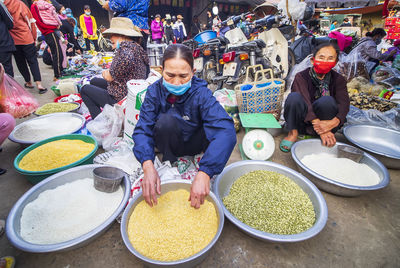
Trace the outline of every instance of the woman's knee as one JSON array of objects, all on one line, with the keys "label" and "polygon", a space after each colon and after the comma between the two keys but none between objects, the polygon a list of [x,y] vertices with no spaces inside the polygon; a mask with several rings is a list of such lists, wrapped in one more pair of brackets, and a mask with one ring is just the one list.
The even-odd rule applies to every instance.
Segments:
[{"label": "woman's knee", "polygon": [[[335,99],[331,96],[323,96],[316,100],[313,104],[313,109],[316,114],[320,119],[324,120],[328,120],[333,118],[338,112],[338,107]],[[320,117],[324,117],[325,118],[320,118]]]},{"label": "woman's knee", "polygon": [[164,135],[169,135],[178,131],[179,127],[178,129],[176,118],[175,119],[172,115],[163,113],[164,114],[161,114],[155,125],[155,129],[154,129],[156,133],[161,133]]},{"label": "woman's knee", "polygon": [[0,117],[1,132],[7,134],[7,137],[12,131],[15,127],[16,123],[14,117],[7,113],[2,113],[1,112]]}]

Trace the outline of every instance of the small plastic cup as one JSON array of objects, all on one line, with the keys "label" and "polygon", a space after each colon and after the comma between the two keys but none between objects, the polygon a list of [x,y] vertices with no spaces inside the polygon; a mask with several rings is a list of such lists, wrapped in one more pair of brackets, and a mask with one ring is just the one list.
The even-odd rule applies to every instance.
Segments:
[{"label": "small plastic cup", "polygon": [[94,186],[96,190],[103,192],[110,193],[111,193],[115,192],[118,188],[120,184],[126,173],[125,172],[118,168],[112,167],[98,167],[94,169],[93,170]]}]

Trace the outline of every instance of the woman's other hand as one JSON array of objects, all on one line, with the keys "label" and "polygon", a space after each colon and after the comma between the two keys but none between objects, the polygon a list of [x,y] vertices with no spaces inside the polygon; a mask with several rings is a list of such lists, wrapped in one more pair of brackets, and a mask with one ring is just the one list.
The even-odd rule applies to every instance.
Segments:
[{"label": "woman's other hand", "polygon": [[199,171],[196,176],[192,184],[191,189],[189,200],[190,202],[191,200],[191,206],[197,209],[200,208],[200,205],[204,204],[205,197],[209,194],[210,190],[210,177],[205,173],[201,171]]},{"label": "woman's other hand", "polygon": [[320,136],[323,146],[332,147],[336,144],[336,140],[335,135],[331,132],[327,132],[325,133],[320,135]]},{"label": "woman's other hand", "polygon": [[157,194],[161,195],[160,177],[159,176],[157,171],[154,166],[153,162],[151,160],[143,161],[143,165],[144,177],[141,183],[143,196],[147,204],[148,204],[152,207],[153,205],[157,205]]},{"label": "woman's other hand", "polygon": [[330,120],[314,120],[312,121],[313,127],[317,134],[320,135],[324,133],[330,132],[331,130],[335,128],[340,124],[340,120],[336,117]]},{"label": "woman's other hand", "polygon": [[102,73],[103,78],[107,81],[110,82],[114,81],[113,80],[112,76],[111,75],[109,70],[104,70]]}]

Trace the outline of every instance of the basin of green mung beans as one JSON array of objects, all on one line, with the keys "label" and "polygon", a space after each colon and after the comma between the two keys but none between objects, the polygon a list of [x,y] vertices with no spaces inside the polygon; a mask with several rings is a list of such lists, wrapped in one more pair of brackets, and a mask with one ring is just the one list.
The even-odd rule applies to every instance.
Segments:
[{"label": "basin of green mung beans", "polygon": [[228,219],[243,231],[259,239],[278,242],[295,242],[308,239],[319,233],[326,224],[327,216],[327,207],[324,199],[319,191],[309,180],[299,173],[287,167],[273,162],[248,160],[237,162],[228,166],[217,178],[214,184],[214,191],[224,208],[224,212]]}]

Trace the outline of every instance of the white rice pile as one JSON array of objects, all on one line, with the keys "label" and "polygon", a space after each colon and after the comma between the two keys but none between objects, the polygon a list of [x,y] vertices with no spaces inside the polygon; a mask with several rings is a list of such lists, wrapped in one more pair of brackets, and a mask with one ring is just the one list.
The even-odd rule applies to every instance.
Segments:
[{"label": "white rice pile", "polygon": [[76,238],[89,232],[97,227],[107,220],[115,211],[120,204],[123,198],[123,190],[121,186],[115,193],[105,193],[96,190],[93,185],[93,179],[89,178],[85,178],[59,186],[54,189],[44,191],[33,201],[26,205],[22,213],[21,222],[21,237],[28,242],[36,244],[51,244],[63,242]]},{"label": "white rice pile", "polygon": [[35,142],[39,141],[56,136],[61,135],[69,134],[76,130],[82,124],[82,120],[76,117],[67,116],[63,117],[57,116],[52,117],[47,117],[34,120],[24,123],[20,128],[15,131],[14,136],[17,139],[25,141],[30,141]]},{"label": "white rice pile", "polygon": [[325,153],[319,154],[313,154],[307,155],[301,159],[302,163],[315,172],[323,176],[335,181],[350,185],[357,186],[370,186],[378,184],[380,182],[380,178],[378,174],[371,168],[368,165],[355,162],[355,161],[345,158],[338,158],[333,155]]}]

